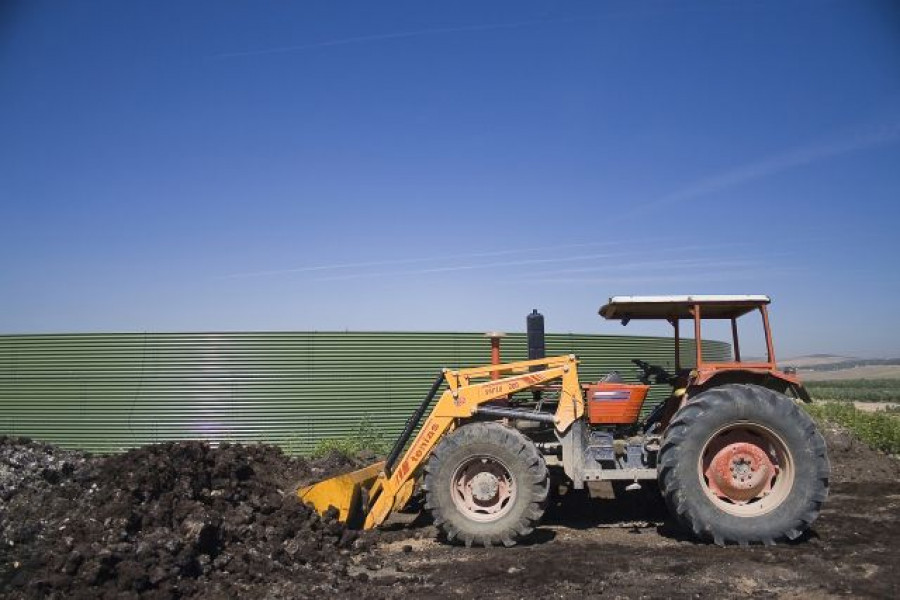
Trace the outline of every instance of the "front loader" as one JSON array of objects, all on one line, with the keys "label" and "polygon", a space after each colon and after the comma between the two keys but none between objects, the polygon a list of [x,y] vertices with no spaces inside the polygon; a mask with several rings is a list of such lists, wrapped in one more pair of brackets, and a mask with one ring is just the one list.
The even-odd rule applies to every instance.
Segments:
[{"label": "front loader", "polygon": [[[636,358],[632,361],[640,368],[639,383],[627,383],[615,371],[597,382],[581,383],[578,358],[573,354],[454,370],[443,369],[384,461],[298,490],[299,498],[321,512],[337,509],[338,519],[366,530],[380,525],[395,511],[403,509],[416,491],[424,492],[425,506],[448,540],[471,545],[512,545],[530,534],[543,515],[549,495],[551,477],[567,480],[576,491],[601,480],[635,489],[657,485],[676,519],[699,538],[722,544],[772,543],[798,538],[816,518],[827,493],[829,468],[823,439],[798,402],[809,398],[797,376],[776,369],[765,296],[685,296],[677,297],[615,297],[599,311],[606,318],[628,322],[633,319],[664,319],[675,329],[674,372]],[[732,321],[734,360],[722,363],[703,360],[700,322],[707,319],[724,319]],[[762,317],[769,359],[764,362],[741,362],[737,333],[737,318],[757,311]],[[681,368],[679,322],[693,320],[696,352],[692,368]],[[671,385],[671,395],[645,418],[639,416],[651,383]],[[543,348],[542,334],[529,327],[529,348]]]}]

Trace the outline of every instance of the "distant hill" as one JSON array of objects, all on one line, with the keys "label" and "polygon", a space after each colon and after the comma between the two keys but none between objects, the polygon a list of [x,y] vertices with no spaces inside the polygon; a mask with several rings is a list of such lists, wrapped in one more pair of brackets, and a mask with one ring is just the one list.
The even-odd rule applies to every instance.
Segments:
[{"label": "distant hill", "polygon": [[[778,360],[778,366],[782,368],[791,367],[796,369],[803,380],[810,381],[821,381],[859,379],[900,379],[900,358],[888,358],[866,359],[841,355],[821,354],[808,355]],[[743,357],[746,362],[766,362],[765,358]]]},{"label": "distant hill", "polygon": [[815,369],[819,367],[827,367],[831,365],[841,364],[862,360],[857,358],[837,355],[821,354],[810,355],[792,358],[779,361],[779,365],[783,367],[793,367],[799,369]]},{"label": "distant hill", "polygon": [[863,367],[886,366],[900,366],[900,358],[876,359],[866,359],[846,358],[840,361],[823,362],[803,365],[799,364],[795,365],[791,365],[786,362],[781,364],[784,366],[796,366],[797,370],[810,371],[836,371]]},{"label": "distant hill", "polygon": [[798,372],[802,379],[807,382],[824,381],[853,380],[877,380],[900,379],[900,365],[875,365],[859,366],[834,370],[799,370]]},{"label": "distant hill", "polygon": [[778,361],[780,367],[795,367],[802,378],[808,381],[842,380],[853,379],[893,379],[900,378],[900,358],[866,359],[836,355],[817,354]]}]

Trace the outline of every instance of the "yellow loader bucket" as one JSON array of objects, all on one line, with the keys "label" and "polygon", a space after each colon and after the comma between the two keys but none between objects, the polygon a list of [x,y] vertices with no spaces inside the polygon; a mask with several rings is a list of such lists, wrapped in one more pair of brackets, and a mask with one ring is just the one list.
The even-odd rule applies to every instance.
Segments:
[{"label": "yellow loader bucket", "polygon": [[330,507],[334,507],[339,513],[338,520],[343,523],[353,524],[361,524],[363,505],[362,489],[368,491],[383,470],[386,462],[382,461],[350,473],[342,474],[302,488],[298,489],[297,494],[301,501],[312,506],[320,514],[324,514]]}]

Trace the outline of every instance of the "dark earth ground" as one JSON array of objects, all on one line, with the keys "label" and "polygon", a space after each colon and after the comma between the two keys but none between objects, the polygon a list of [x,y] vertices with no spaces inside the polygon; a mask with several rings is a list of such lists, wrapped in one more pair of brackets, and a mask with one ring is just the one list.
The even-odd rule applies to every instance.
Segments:
[{"label": "dark earth ground", "polygon": [[184,597],[245,597],[276,598],[337,597],[380,598],[409,596],[514,598],[617,597],[775,597],[779,598],[900,597],[900,461],[872,451],[842,431],[825,431],[832,464],[831,492],[821,516],[806,539],[794,544],[772,547],[721,548],[692,541],[656,503],[643,504],[640,494],[616,501],[604,489],[567,495],[553,505],[531,543],[512,548],[461,548],[437,542],[435,530],[424,517],[405,513],[383,530],[356,535],[328,519],[322,520],[294,500],[291,489],[348,467],[335,458],[311,463],[287,457],[269,446],[229,446],[213,449],[198,442],[153,446],[110,457],[91,457],[43,445],[0,437],[0,595],[13,598]]}]

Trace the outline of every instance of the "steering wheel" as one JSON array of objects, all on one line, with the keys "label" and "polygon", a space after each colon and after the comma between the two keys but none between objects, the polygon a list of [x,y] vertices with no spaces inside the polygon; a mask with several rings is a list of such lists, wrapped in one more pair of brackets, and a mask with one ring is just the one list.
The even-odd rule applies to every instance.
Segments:
[{"label": "steering wheel", "polygon": [[640,370],[638,374],[638,378],[640,382],[646,385],[654,384],[663,384],[670,383],[675,377],[663,368],[639,359],[632,359],[632,363],[636,365]]}]

